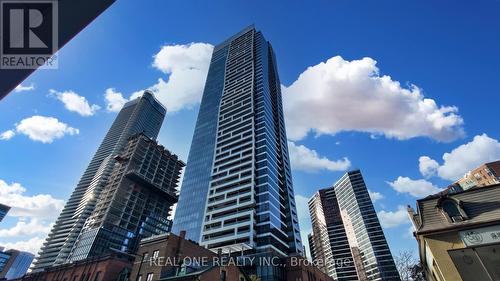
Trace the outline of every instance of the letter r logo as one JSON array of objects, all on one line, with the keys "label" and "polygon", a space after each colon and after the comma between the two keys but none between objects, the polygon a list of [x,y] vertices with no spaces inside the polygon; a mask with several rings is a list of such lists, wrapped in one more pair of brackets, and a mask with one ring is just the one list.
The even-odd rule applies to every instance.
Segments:
[{"label": "letter r logo", "polygon": [[[25,31],[24,20],[24,14],[25,10],[19,9],[11,9],[10,12],[10,48],[24,48],[24,35]],[[33,9],[29,9],[28,12],[29,17],[28,20],[28,37],[29,43],[27,47],[30,48],[45,48],[49,47],[34,33],[34,30],[42,25],[43,21],[43,14],[39,10]]]},{"label": "letter r logo", "polygon": [[29,1],[15,0],[0,0],[1,6],[2,42],[2,54],[51,54],[56,48],[54,40],[56,35],[57,28],[54,20],[57,15],[54,14],[54,8],[55,2],[50,0],[40,1],[35,0]]}]

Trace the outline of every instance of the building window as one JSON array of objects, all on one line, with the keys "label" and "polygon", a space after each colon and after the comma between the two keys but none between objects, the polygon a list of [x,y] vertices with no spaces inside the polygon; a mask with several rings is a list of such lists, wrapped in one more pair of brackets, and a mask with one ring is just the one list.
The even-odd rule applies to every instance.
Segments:
[{"label": "building window", "polygon": [[146,281],[153,281],[153,273],[149,273],[148,272]]},{"label": "building window", "polygon": [[157,260],[156,259],[159,257],[159,250],[155,250],[153,253],[153,259]]},{"label": "building window", "polygon": [[227,274],[225,270],[221,270],[220,277],[220,281],[226,281],[226,276]]},{"label": "building window", "polygon": [[137,281],[142,281],[142,275],[140,275],[137,277]]},{"label": "building window", "polygon": [[99,276],[100,278],[101,271],[98,271],[95,276],[94,281],[99,281]]},{"label": "building window", "polygon": [[147,261],[149,254],[148,256],[148,252],[144,252],[146,253],[143,253],[143,262]]},{"label": "building window", "polygon": [[450,222],[454,223],[463,221],[468,219],[468,217],[463,207],[463,202],[461,201],[456,200],[452,198],[445,197],[438,200],[438,204],[437,206],[448,220]]}]

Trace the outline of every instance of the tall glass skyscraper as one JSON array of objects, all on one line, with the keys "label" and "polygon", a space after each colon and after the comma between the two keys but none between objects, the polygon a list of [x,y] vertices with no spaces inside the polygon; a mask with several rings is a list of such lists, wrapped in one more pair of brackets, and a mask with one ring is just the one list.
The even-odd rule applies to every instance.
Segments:
[{"label": "tall glass skyscraper", "polygon": [[246,28],[219,45],[214,49],[202,100],[174,222],[173,233],[187,230],[187,237],[210,249],[227,251],[231,250],[252,249],[258,252],[271,251],[284,255],[303,252],[293,190],[283,112],[280,87],[275,56],[271,44],[252,26]]},{"label": "tall glass skyscraper", "polygon": [[119,113],[84,173],[53,227],[46,240],[33,267],[33,271],[39,271],[51,266],[65,263],[87,219],[94,209],[98,198],[110,175],[116,161],[114,157],[121,152],[132,135],[142,133],[152,139],[156,139],[167,110],[155,99],[152,93],[145,91],[141,97],[126,103]]},{"label": "tall glass skyscraper", "polygon": [[347,173],[330,188],[320,190],[309,202],[313,232],[309,239],[311,250],[314,254],[313,258],[317,261],[321,260],[326,261],[323,270],[337,280],[399,281],[400,277],[377,216],[361,173],[358,169]]}]

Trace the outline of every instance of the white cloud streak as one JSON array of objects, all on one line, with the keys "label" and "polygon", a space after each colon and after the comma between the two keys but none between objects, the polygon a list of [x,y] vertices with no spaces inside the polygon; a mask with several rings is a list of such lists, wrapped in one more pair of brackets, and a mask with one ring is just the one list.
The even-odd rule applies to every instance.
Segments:
[{"label": "white cloud streak", "polygon": [[297,170],[308,172],[314,172],[322,170],[337,171],[344,171],[348,169],[351,164],[348,158],[344,157],[343,159],[337,160],[331,160],[325,157],[320,157],[315,150],[312,150],[303,145],[297,145],[293,142],[288,141],[288,145],[292,169]]},{"label": "white cloud streak", "polygon": [[18,92],[29,91],[35,90],[35,87],[33,83],[28,86],[23,86],[25,85],[19,84],[19,85],[15,87],[14,92]]},{"label": "white cloud streak", "polygon": [[40,237],[33,237],[26,240],[21,240],[14,242],[4,242],[0,241],[0,244],[7,249],[15,249],[17,250],[29,252],[35,255],[37,254],[43,244],[45,240],[44,238]]},{"label": "white cloud streak", "polygon": [[19,220],[16,225],[11,228],[7,229],[0,229],[0,238],[7,238],[12,237],[16,238],[20,236],[29,236],[37,234],[47,234],[51,228],[51,224],[45,224],[33,217],[29,222]]},{"label": "white cloud streak", "polygon": [[[0,245],[8,249],[15,249],[29,252],[36,254],[39,250],[52,226],[50,222],[54,221],[61,211],[65,201],[53,197],[47,194],[43,194],[29,195],[26,189],[18,183],[13,183],[9,184],[0,178],[0,202],[12,207],[6,216],[17,219],[16,224],[9,228],[0,228]],[[3,242],[1,239],[9,239]]]},{"label": "white cloud streak", "polygon": [[429,182],[423,179],[414,180],[408,177],[399,176],[395,181],[391,182],[387,182],[393,189],[400,193],[407,193],[414,197],[421,198],[429,195],[438,193],[443,190]]},{"label": "white cloud streak", "polygon": [[26,189],[19,183],[13,183],[9,184],[0,178],[0,202],[9,206],[11,206],[11,210],[9,211],[8,216],[19,217],[30,217],[40,219],[53,219],[58,216],[64,205],[64,200],[57,199],[48,194],[26,195]]},{"label": "white cloud streak", "polygon": [[15,136],[15,132],[12,130],[7,130],[0,134],[0,140],[8,140]]},{"label": "white cloud streak", "polygon": [[75,112],[82,116],[86,116],[85,117],[94,115],[101,107],[95,104],[90,105],[86,98],[77,94],[73,91],[70,90],[61,92],[51,89],[50,94],[54,96],[63,103],[66,109],[72,112]]},{"label": "white cloud streak", "polygon": [[382,227],[387,228],[392,228],[400,226],[400,225],[409,224],[410,222],[406,208],[403,206],[398,206],[398,209],[395,211],[388,211],[382,210],[377,213]]},{"label": "white cloud streak", "polygon": [[368,190],[369,195],[373,203],[374,203],[378,201],[383,199],[384,197],[384,195],[379,192],[375,192],[375,191]]}]

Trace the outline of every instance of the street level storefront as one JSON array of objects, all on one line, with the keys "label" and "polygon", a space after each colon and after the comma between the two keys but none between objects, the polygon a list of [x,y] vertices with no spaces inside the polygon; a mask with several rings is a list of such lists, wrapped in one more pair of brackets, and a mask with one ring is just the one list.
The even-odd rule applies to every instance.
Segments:
[{"label": "street level storefront", "polygon": [[423,199],[417,200],[417,212],[408,205],[408,211],[415,229],[414,235],[418,242],[420,259],[428,281],[438,281],[451,280],[455,281],[500,280],[500,183],[484,187],[470,189],[456,193],[431,195]]}]

